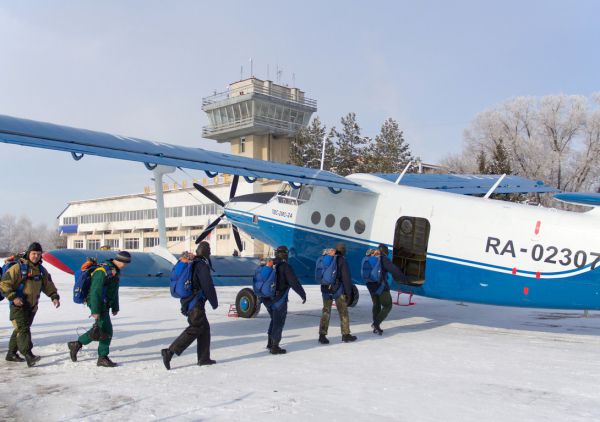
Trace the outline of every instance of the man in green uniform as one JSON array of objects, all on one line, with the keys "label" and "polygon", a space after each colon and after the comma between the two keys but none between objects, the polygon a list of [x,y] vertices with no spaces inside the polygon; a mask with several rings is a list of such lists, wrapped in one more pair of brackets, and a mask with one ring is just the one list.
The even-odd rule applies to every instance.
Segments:
[{"label": "man in green uniform", "polygon": [[23,354],[29,367],[34,366],[41,358],[32,353],[31,326],[38,308],[38,303],[41,291],[49,297],[57,309],[60,305],[60,298],[49,274],[41,264],[43,250],[39,242],[33,242],[27,250],[23,258],[18,259],[16,263],[9,268],[3,276],[0,285],[3,294],[10,302],[9,317],[14,329],[9,341],[8,352],[6,356],[6,361],[20,362],[24,360],[17,352]]},{"label": "man in green uniform", "polygon": [[77,362],[77,354],[82,347],[94,341],[99,341],[97,366],[108,367],[118,366],[108,356],[113,332],[110,313],[115,317],[119,311],[119,299],[118,292],[120,271],[131,262],[131,255],[126,251],[121,251],[114,258],[107,261],[93,271],[91,275],[91,281],[89,293],[86,302],[95,321],[91,329],[79,337],[77,341],[68,342],[72,362]]}]

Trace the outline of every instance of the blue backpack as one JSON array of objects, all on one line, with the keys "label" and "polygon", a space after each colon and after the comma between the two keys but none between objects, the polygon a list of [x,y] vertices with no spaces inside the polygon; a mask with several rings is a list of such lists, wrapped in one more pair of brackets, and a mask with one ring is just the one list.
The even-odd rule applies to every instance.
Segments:
[{"label": "blue backpack", "polygon": [[98,264],[94,258],[90,258],[82,265],[81,269],[77,270],[74,275],[75,281],[73,288],[73,302],[79,304],[85,304],[90,291],[92,274],[96,269],[102,268],[107,274],[113,271],[107,264]]},{"label": "blue backpack", "polygon": [[193,273],[193,261],[186,262],[179,260],[171,271],[170,284],[170,292],[172,297],[181,299],[190,297],[193,293],[192,277]]},{"label": "blue backpack", "polygon": [[275,266],[271,267],[264,265],[260,265],[256,270],[253,279],[253,288],[254,292],[258,298],[263,299],[267,298],[272,299],[276,296],[276,270]]},{"label": "blue backpack", "polygon": [[316,263],[315,274],[315,278],[316,282],[322,285],[330,286],[336,283],[337,277],[337,261],[336,256],[326,255],[319,257]]},{"label": "blue backpack", "polygon": [[374,256],[367,256],[362,260],[361,267],[361,275],[363,279],[366,283],[379,283],[381,280],[381,261],[380,257]]}]

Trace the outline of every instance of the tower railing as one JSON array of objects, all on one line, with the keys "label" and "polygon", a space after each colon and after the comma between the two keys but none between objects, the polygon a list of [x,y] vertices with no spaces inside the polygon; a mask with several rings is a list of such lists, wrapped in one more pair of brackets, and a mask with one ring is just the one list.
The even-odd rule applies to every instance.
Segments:
[{"label": "tower railing", "polygon": [[303,93],[297,90],[292,90],[286,87],[272,86],[269,88],[252,83],[248,83],[222,92],[216,93],[210,96],[203,97],[202,101],[202,105],[205,106],[216,103],[221,101],[240,96],[249,95],[255,93],[289,101],[294,103],[316,108],[317,106],[317,101],[313,99],[305,97]]}]

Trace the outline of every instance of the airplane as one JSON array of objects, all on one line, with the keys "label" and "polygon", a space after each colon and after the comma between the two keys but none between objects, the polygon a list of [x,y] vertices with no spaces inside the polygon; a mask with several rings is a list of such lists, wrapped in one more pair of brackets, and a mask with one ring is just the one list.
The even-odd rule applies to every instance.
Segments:
[{"label": "airplane", "polygon": [[[314,282],[314,262],[323,249],[342,241],[347,244],[347,258],[355,285],[364,283],[360,276],[360,263],[367,249],[384,243],[390,250],[389,258],[408,276],[404,283],[391,282],[392,288],[420,296],[464,302],[523,307],[592,310],[600,310],[600,247],[596,241],[600,235],[600,193],[561,193],[541,182],[510,176],[399,174],[356,174],[344,177],[329,172],[132,138],[0,115],[0,142],[70,152],[77,161],[87,154],[140,162],[155,174],[160,244],[166,246],[161,176],[177,167],[202,170],[211,178],[221,172],[235,175],[229,199],[224,202],[209,192],[208,198],[224,206],[224,218],[246,233],[271,246],[286,245],[290,248],[290,261],[303,282]],[[579,213],[491,199],[491,193],[554,192],[557,199],[569,203],[594,207],[591,211]],[[135,253],[134,260],[145,255],[156,264],[128,269],[133,276],[150,278],[165,283],[175,258],[163,247],[150,254]],[[250,183],[260,178],[284,181],[280,191],[234,196],[240,176]],[[230,263],[239,258],[224,258],[215,278],[223,277],[223,283],[250,283],[249,261],[234,269]],[[64,250],[47,253],[44,258],[63,270],[74,270],[90,251]],[[241,317],[253,317],[260,306],[250,288],[239,291],[235,304]],[[199,236],[197,243],[218,224],[218,219]],[[111,252],[93,251],[99,255]]]}]

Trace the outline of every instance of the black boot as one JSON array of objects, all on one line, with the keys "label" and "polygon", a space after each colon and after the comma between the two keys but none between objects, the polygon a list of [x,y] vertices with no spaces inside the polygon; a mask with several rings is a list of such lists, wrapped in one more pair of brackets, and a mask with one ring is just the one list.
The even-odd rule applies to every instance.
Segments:
[{"label": "black boot", "polygon": [[204,360],[198,361],[197,365],[200,366],[208,366],[213,365],[217,363],[215,360],[209,358]]},{"label": "black boot", "polygon": [[357,338],[357,337],[351,334],[347,334],[342,336],[342,342],[348,343],[350,342],[354,342]]},{"label": "black boot", "polygon": [[8,351],[5,360],[11,362],[23,362],[25,361],[16,351],[14,352]]},{"label": "black boot", "polygon": [[278,343],[274,343],[271,348],[270,351],[270,353],[275,355],[278,354],[285,354],[286,352],[286,350],[282,348],[280,348]]},{"label": "black boot", "polygon": [[70,357],[73,362],[77,362],[77,357],[78,351],[82,348],[82,344],[78,341],[72,341],[67,343],[69,349],[70,355]]},{"label": "black boot", "polygon": [[105,357],[99,357],[97,362],[97,366],[102,367],[116,367],[117,365],[116,363],[112,362],[108,356],[103,356]]},{"label": "black boot", "polygon": [[170,362],[174,354],[171,350],[167,348],[168,349],[162,349],[161,352],[163,363],[167,370],[171,370],[170,363]]},{"label": "black boot", "polygon": [[268,339],[268,340],[267,344],[266,349],[270,350],[272,346],[272,338],[269,334]]},{"label": "black boot", "polygon": [[380,335],[384,334],[383,333],[383,331],[378,323],[374,323],[370,326],[373,328],[373,333]]},{"label": "black boot", "polygon": [[41,358],[38,356],[37,356],[30,352],[29,352],[25,354],[25,359],[27,363],[28,367],[33,367]]},{"label": "black boot", "polygon": [[318,342],[322,344],[329,344],[330,342],[327,338],[326,336],[321,334],[319,337]]}]

